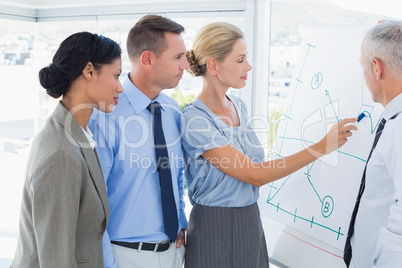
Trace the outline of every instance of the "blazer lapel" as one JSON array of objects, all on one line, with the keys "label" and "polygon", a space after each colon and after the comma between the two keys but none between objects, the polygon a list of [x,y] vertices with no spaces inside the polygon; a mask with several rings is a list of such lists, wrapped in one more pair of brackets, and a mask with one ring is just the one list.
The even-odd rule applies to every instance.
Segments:
[{"label": "blazer lapel", "polygon": [[106,192],[106,187],[103,175],[98,158],[96,151],[96,149],[92,150],[91,148],[81,148],[82,153],[88,165],[88,168],[91,175],[91,177],[100,197],[102,201],[104,208],[106,216],[106,225],[107,223],[110,212]]},{"label": "blazer lapel", "polygon": [[86,162],[93,182],[99,195],[103,205],[106,217],[106,225],[107,223],[110,212],[105,183],[99,160],[95,150],[93,150],[81,127],[69,111],[59,101],[59,103],[54,112],[53,115],[60,124],[63,125],[67,136],[72,138],[71,143],[81,148],[82,153]]}]

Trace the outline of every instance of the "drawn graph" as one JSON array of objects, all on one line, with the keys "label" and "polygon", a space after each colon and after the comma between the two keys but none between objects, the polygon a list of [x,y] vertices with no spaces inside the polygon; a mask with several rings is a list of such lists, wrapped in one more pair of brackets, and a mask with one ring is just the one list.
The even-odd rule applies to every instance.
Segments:
[{"label": "drawn graph", "polygon": [[293,154],[319,141],[326,133],[333,124],[347,117],[356,117],[359,113],[364,112],[366,116],[358,125],[358,131],[354,132],[348,143],[338,150],[316,161],[296,172],[286,177],[265,186],[261,189],[259,203],[262,214],[299,230],[338,249],[343,249],[351,213],[354,205],[362,174],[375,132],[382,115],[382,107],[371,100],[371,96],[364,83],[362,69],[359,62],[360,45],[351,46],[351,44],[360,44],[360,37],[355,37],[355,41],[341,42],[334,37],[309,38],[310,42],[305,42],[300,51],[298,68],[296,72],[294,86],[288,96],[286,107],[279,126],[276,142],[276,157],[283,157]]}]

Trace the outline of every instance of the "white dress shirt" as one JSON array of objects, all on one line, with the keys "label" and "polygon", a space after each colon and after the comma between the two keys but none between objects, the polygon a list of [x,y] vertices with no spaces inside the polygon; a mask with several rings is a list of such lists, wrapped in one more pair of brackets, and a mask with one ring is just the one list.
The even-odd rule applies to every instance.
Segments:
[{"label": "white dress shirt", "polygon": [[83,131],[92,149],[94,149],[97,145],[96,141],[93,139],[94,137],[93,133],[91,131],[87,125],[85,129],[81,127],[81,128]]},{"label": "white dress shirt", "polygon": [[394,115],[402,112],[402,93],[391,101],[384,109],[383,117],[387,120],[382,134],[374,151],[367,165],[365,190],[362,196],[358,212],[356,218],[354,235],[351,239],[352,251],[353,255],[352,258],[355,268],[383,267],[390,268],[402,268],[402,151],[402,115],[390,120]]}]

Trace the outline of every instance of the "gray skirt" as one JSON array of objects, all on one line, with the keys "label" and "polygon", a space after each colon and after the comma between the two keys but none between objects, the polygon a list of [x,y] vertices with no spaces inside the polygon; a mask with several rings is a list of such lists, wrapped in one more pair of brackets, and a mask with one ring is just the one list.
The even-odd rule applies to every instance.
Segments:
[{"label": "gray skirt", "polygon": [[260,217],[259,209],[257,203],[250,206],[237,208],[209,207],[196,204],[193,206],[190,217],[187,236],[187,245],[185,257],[185,268],[265,268],[269,266],[267,247]]}]

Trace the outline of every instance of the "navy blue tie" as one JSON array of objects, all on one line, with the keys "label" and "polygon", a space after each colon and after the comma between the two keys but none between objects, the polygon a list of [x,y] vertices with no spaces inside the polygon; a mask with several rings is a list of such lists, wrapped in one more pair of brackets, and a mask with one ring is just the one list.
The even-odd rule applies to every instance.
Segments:
[{"label": "navy blue tie", "polygon": [[[365,168],[363,174],[358,194],[353,212],[351,218],[347,237],[344,250],[344,261],[347,267],[349,267],[351,261],[352,255],[352,250],[350,240],[352,236],[354,233],[354,228],[356,217],[358,211],[361,198],[362,195],[364,191],[365,187],[366,174],[367,164],[370,159],[373,152],[376,146],[381,135],[386,122],[387,121],[383,118],[380,123],[377,129],[375,137],[370,153],[366,162]],[[397,115],[395,115],[390,119],[394,119]]]},{"label": "navy blue tie", "polygon": [[147,108],[153,116],[154,141],[156,154],[157,166],[159,172],[159,176],[161,189],[161,194],[162,208],[165,230],[165,232],[170,239],[174,242],[177,238],[178,226],[178,219],[175,200],[173,192],[172,179],[167,148],[163,130],[162,127],[162,122],[161,107],[158,102],[152,102]]}]

